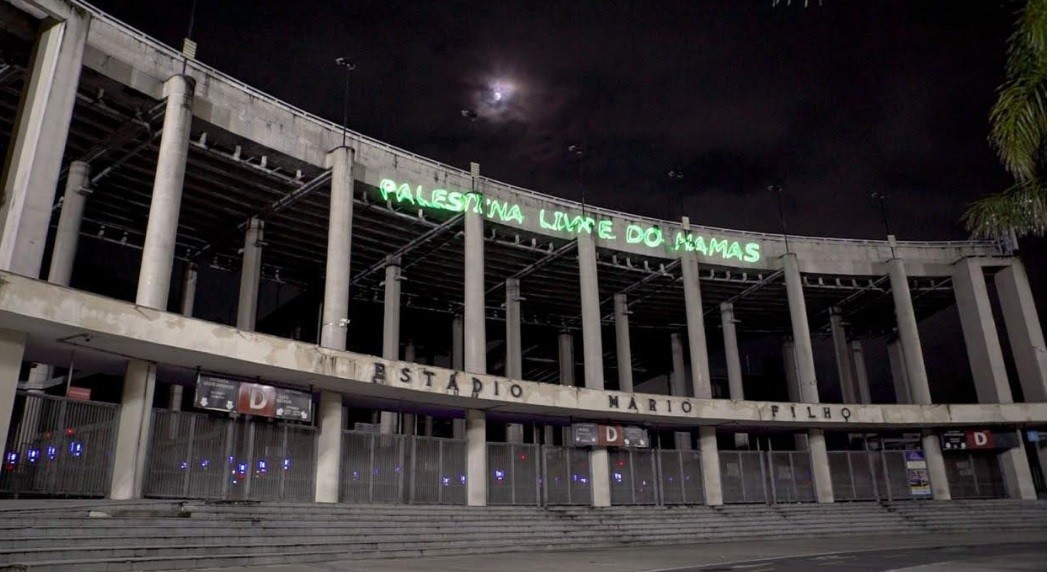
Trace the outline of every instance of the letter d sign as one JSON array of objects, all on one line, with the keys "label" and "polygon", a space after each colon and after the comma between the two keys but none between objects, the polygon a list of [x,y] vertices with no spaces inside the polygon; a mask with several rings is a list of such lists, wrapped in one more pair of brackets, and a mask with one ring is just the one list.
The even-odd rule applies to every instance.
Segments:
[{"label": "letter d sign", "polygon": [[617,427],[609,426],[604,426],[605,434],[605,441],[608,443],[613,443],[619,440],[619,432]]}]

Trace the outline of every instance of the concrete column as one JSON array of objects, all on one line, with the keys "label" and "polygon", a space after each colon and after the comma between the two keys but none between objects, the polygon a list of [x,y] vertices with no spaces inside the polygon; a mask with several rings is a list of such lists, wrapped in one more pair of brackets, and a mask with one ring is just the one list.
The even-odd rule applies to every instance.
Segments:
[{"label": "concrete column", "polygon": [[261,272],[264,222],[254,217],[249,220],[245,235],[245,241],[243,249],[237,320],[237,328],[246,331],[254,331],[256,326],[259,290]]},{"label": "concrete column", "polygon": [[[505,374],[507,378],[519,380],[523,378],[522,367],[521,318],[520,304],[522,299],[520,293],[520,281],[514,278],[506,279],[505,321],[506,327],[506,370]],[[524,429],[522,424],[510,423],[507,427],[507,442],[514,443],[524,443]]]},{"label": "concrete column", "polygon": [[904,264],[901,259],[893,258],[887,262],[895,310],[898,333],[905,365],[906,377],[909,384],[909,396],[913,404],[931,404],[932,402],[921,344]]},{"label": "concrete column", "polygon": [[[320,346],[341,351],[345,350],[347,337],[353,202],[353,150],[348,147],[340,147],[331,151],[327,157],[328,166],[332,169],[332,176],[329,203],[324,299],[322,308]],[[319,502],[337,502],[340,477],[343,416],[341,396],[332,392],[322,392],[318,425],[318,460],[315,487],[315,500]]]},{"label": "concrete column", "polygon": [[487,506],[487,462],[486,421],[485,412],[480,410],[466,410],[467,452],[467,506]]},{"label": "concrete column", "polygon": [[[819,403],[819,399],[810,332],[808,321],[802,281],[796,254],[787,252],[782,258],[793,336],[794,358],[797,370],[799,402],[810,403]],[[807,446],[810,456],[816,495],[819,502],[833,502],[832,482],[823,432],[817,429],[810,429],[808,433]]]},{"label": "concrete column", "polygon": [[858,340],[852,340],[850,344],[852,355],[852,363],[854,370],[854,377],[858,392],[859,403],[866,404],[872,403],[871,399],[869,383],[862,342]]},{"label": "concrete column", "polygon": [[929,473],[929,477],[934,500],[951,500],[951,495],[939,438],[936,434],[930,431],[923,431],[922,440],[922,448],[925,454],[925,458]]},{"label": "concrete column", "polygon": [[723,499],[721,481],[720,466],[715,427],[709,426],[700,426],[699,431],[700,450],[704,492],[706,506],[718,506],[723,504]]},{"label": "concrete column", "polygon": [[113,473],[109,498],[121,500],[141,498],[147,453],[149,445],[151,425],[151,414],[155,385],[156,368],[154,364],[140,360],[132,359],[127,364],[118,421],[117,437],[113,453]]},{"label": "concrete column", "polygon": [[604,389],[603,358],[596,250],[594,238],[591,233],[585,232],[579,235],[577,242],[578,247],[583,347],[584,377],[584,388],[600,390]]},{"label": "concrete column", "polygon": [[196,263],[187,263],[183,275],[183,280],[182,293],[180,307],[180,313],[187,317],[192,317],[195,303],[195,296],[198,277],[198,272]]},{"label": "concrete column", "polygon": [[[409,435],[417,435],[417,417],[415,413],[406,412],[401,414],[401,423],[402,433]],[[413,340],[409,339],[404,343],[403,361],[410,363],[416,363],[416,358],[415,345]]]},{"label": "concrete column", "polygon": [[334,503],[339,501],[340,468],[343,419],[343,411],[342,396],[336,392],[321,391],[318,411],[317,470],[315,492],[315,502]]},{"label": "concrete column", "polygon": [[329,205],[328,236],[326,258],[325,285],[320,346],[345,351],[347,335],[353,207],[353,178],[352,174],[354,151],[348,147],[340,147],[331,151],[327,157],[328,166],[332,169],[331,189]]},{"label": "concrete column", "polygon": [[[721,303],[720,307],[727,369],[730,399],[734,401],[741,401],[745,399],[735,320],[733,307],[732,303]],[[734,439],[736,447],[742,449],[747,449],[749,445],[748,435],[744,433],[734,433]]]},{"label": "concrete column", "polygon": [[844,327],[840,309],[836,307],[831,307],[830,323],[839,382],[842,392],[843,403],[852,404],[859,402],[856,386],[852,372],[851,355]]},{"label": "concrete column", "polygon": [[0,442],[6,446],[9,431],[11,424],[16,393],[25,347],[26,333],[10,330],[0,329]]},{"label": "concrete column", "polygon": [[560,384],[567,386],[575,386],[575,369],[574,346],[574,340],[572,332],[568,331],[563,331],[558,336],[558,359]]},{"label": "concrete column", "polygon": [[48,282],[65,286],[69,285],[74,264],[86,198],[92,192],[88,189],[90,168],[87,162],[73,161],[69,166],[62,204],[48,276]]},{"label": "concrete column", "polygon": [[43,21],[38,34],[7,152],[7,161],[3,167],[0,207],[0,269],[35,278],[39,278],[57,185],[79,81],[83,54],[91,18],[84,10],[77,8],[70,11],[66,21]]},{"label": "concrete column", "polygon": [[192,116],[192,107],[195,82],[189,76],[176,75],[168,79],[164,86],[164,93],[167,100],[144,245],[135,304],[166,311],[177,235]]},{"label": "concrete column", "polygon": [[[995,404],[1005,404],[1013,402],[1003,356],[991,307],[982,266],[972,259],[964,259],[954,264],[954,290],[969,359],[978,397],[980,403]],[[1024,449],[1020,446],[997,455],[1008,494],[1015,498],[1036,498],[1031,473]]]},{"label": "concrete column", "polygon": [[672,365],[672,371],[670,377],[670,395],[674,396],[683,397],[687,396],[685,376],[686,377],[682,344],[680,334],[676,332],[670,334]]},{"label": "concrete column", "polygon": [[816,496],[819,503],[830,503],[834,502],[832,479],[827,453],[824,432],[820,429],[808,429],[808,447],[812,462],[813,479]]},{"label": "concrete column", "polygon": [[798,396],[800,402],[811,403],[819,403],[818,387],[815,372],[813,353],[802,282],[796,253],[787,253],[782,256],[782,260],[792,328],[794,353],[798,383]]},{"label": "concrete column", "polygon": [[183,399],[184,389],[182,385],[176,384],[171,384],[169,387],[169,409],[172,411],[180,411]]},{"label": "concrete column", "polygon": [[614,312],[616,339],[617,368],[618,372],[619,390],[625,392],[633,392],[633,375],[628,316],[630,312],[627,303],[627,298],[625,294],[614,294]]},{"label": "concrete column", "polygon": [[[452,320],[452,347],[451,358],[452,368],[456,371],[463,371],[464,367],[463,343],[464,329],[463,318],[459,315],[455,315]],[[466,420],[456,418],[452,420],[452,434],[454,439],[466,439]]]},{"label": "concrete column", "polygon": [[[472,209],[467,209],[464,215],[465,252],[464,275],[464,367],[466,372],[483,374],[487,373],[486,352],[484,269],[484,227],[482,214]],[[473,162],[473,188],[476,193],[480,167]]]},{"label": "concrete column", "polygon": [[[400,355],[401,270],[398,259],[385,266],[382,358],[388,360],[400,360]],[[380,432],[384,434],[396,433],[399,420],[396,412],[382,411],[380,415]]]},{"label": "concrete column", "polygon": [[1046,354],[1045,339],[1036,308],[1029,281],[1021,261],[1013,258],[1010,265],[995,273],[995,283],[1006,330],[1025,402],[1042,403],[1046,401]]},{"label": "concrete column", "polygon": [[[685,306],[689,348],[689,354],[691,362],[692,394],[696,399],[710,399],[712,396],[701,295],[698,264],[694,252],[684,252],[681,258],[681,268],[685,298]],[[685,218],[685,229],[689,228]]]},{"label": "concrete column", "polygon": [[591,474],[591,506],[596,507],[606,507],[611,506],[610,473],[609,455],[607,449],[601,448],[594,448],[589,451],[589,462]]},{"label": "concrete column", "polygon": [[913,402],[910,394],[910,385],[907,377],[906,366],[902,346],[898,339],[894,339],[888,342],[887,347],[889,361],[893,384],[896,397],[896,403],[901,404],[910,404]]},{"label": "concrete column", "polygon": [[[783,339],[782,348],[788,393],[788,397],[791,402],[801,402],[799,381],[798,379],[795,347],[791,337],[787,337]],[[806,434],[794,433],[794,438],[795,450],[800,451],[808,449],[808,440]]]}]

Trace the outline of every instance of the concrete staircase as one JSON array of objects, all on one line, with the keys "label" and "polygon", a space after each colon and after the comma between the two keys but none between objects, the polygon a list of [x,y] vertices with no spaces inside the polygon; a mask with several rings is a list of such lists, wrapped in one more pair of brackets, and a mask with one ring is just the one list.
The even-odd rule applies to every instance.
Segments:
[{"label": "concrete staircase", "polygon": [[808,504],[671,507],[616,507],[598,510],[585,507],[491,507],[487,508],[365,505],[320,505],[296,503],[227,504],[196,501],[0,501],[0,565],[32,570],[162,570],[442,555],[492,553],[528,550],[565,550],[634,545],[676,544],[794,537],[967,532],[1047,529],[1045,501],[982,501]]}]

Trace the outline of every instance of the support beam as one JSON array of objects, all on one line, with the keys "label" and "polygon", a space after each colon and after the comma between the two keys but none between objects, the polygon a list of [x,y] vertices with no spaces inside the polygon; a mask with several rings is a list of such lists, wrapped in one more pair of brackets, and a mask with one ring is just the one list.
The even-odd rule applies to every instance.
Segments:
[{"label": "support beam", "polygon": [[604,390],[603,358],[598,280],[595,243],[593,235],[589,233],[581,233],[578,239],[579,272],[582,318],[584,381],[584,387],[588,389]]},{"label": "support beam", "polygon": [[898,333],[905,365],[906,377],[909,384],[909,398],[913,404],[932,404],[932,399],[922,349],[907,276],[903,259],[893,258],[887,262],[895,310]]},{"label": "support beam", "polygon": [[[464,268],[464,370],[470,373],[487,374],[486,353],[485,308],[484,276],[485,272],[484,259],[484,225],[482,215],[470,209],[465,213],[464,222],[465,261]],[[477,192],[479,173],[479,165],[472,163],[472,191]]]},{"label": "support beam", "polygon": [[715,427],[702,425],[699,429],[699,440],[704,492],[705,504],[709,506],[718,506],[723,504],[723,497],[720,468],[720,462]]},{"label": "support beam", "polygon": [[90,168],[87,163],[80,161],[73,161],[69,167],[62,204],[48,276],[48,282],[69,287],[77,250],[81,224],[87,196],[90,192],[88,185]]},{"label": "support beam", "polygon": [[[513,274],[510,278],[519,280],[541,269],[567,254],[576,250],[577,246],[574,240],[566,243],[554,250],[550,251],[540,259],[527,266]],[[487,291],[488,294],[492,293],[499,288],[495,286]]]},{"label": "support beam", "polygon": [[262,261],[262,253],[264,237],[263,233],[264,223],[256,218],[251,218],[245,232],[245,239],[243,248],[237,320],[237,328],[244,331],[254,331],[256,324]]},{"label": "support beam", "polygon": [[357,284],[381,269],[386,265],[386,260],[393,259],[403,259],[408,254],[429,242],[440,235],[445,233],[458,226],[465,218],[465,214],[459,214],[431,228],[421,235],[415,238],[388,255],[385,260],[377,262],[363,271],[354,276],[351,282],[351,286]]},{"label": "support beam", "polygon": [[686,384],[686,374],[681,336],[677,331],[670,334],[672,369],[670,376],[669,391],[669,395],[680,397],[687,397]]},{"label": "support beam", "polygon": [[[456,371],[464,371],[464,351],[463,347],[464,335],[464,327],[463,318],[460,314],[452,317],[452,346],[450,359],[452,368]],[[456,418],[452,420],[452,436],[456,439],[466,439],[466,420],[461,418]]]},{"label": "support beam", "polygon": [[41,22],[9,145],[0,188],[0,268],[36,279],[40,274],[56,190],[65,149],[82,65],[82,59],[91,18],[85,10],[71,10],[64,22],[48,19]]},{"label": "support beam", "polygon": [[861,340],[854,340],[849,343],[852,354],[851,360],[854,370],[854,375],[855,383],[857,387],[859,403],[868,404],[872,403],[863,346]]},{"label": "support beam", "polygon": [[466,410],[467,467],[467,506],[487,506],[487,457],[486,424],[485,412],[480,410]]},{"label": "support beam", "polygon": [[[797,369],[798,393],[801,403],[819,403],[819,399],[810,332],[801,276],[796,253],[787,253],[782,256],[782,261],[790,313],[793,337],[794,355]],[[821,503],[831,503],[834,499],[829,465],[824,436],[821,430],[813,429],[808,431],[807,447],[809,452],[817,500]]]},{"label": "support beam", "polygon": [[163,88],[167,99],[164,120],[146,233],[143,247],[141,267],[135,304],[166,311],[170,284],[188,150],[195,80],[187,76],[177,75],[167,80]]},{"label": "support beam", "polygon": [[353,209],[353,183],[352,174],[354,151],[348,147],[339,147],[329,152],[327,159],[332,172],[330,197],[324,297],[320,346],[345,351],[347,338],[351,245]]},{"label": "support beam", "polygon": [[629,312],[626,294],[614,294],[614,315],[616,338],[616,350],[619,390],[625,392],[633,392],[633,377],[629,327]]},{"label": "support beam", "polygon": [[559,375],[560,385],[575,387],[575,369],[574,342],[573,333],[570,331],[562,331],[558,336],[558,357]]},{"label": "support beam", "polygon": [[[505,281],[506,295],[505,303],[506,327],[506,355],[505,359],[506,367],[505,376],[511,379],[522,380],[521,311],[520,280],[515,278],[510,278]],[[507,426],[507,443],[524,443],[524,428],[522,424],[510,423]]]},{"label": "support beam", "polygon": [[[954,284],[958,310],[979,402],[988,404],[1009,403],[1013,402],[1002,352],[988,294],[982,266],[974,259],[964,259],[954,264]],[[1022,499],[1037,498],[1024,448],[1020,446],[1006,451],[997,456],[1009,496]]]},{"label": "support beam", "polygon": [[152,406],[156,380],[156,368],[154,364],[140,360],[132,359],[127,364],[118,421],[117,435],[113,452],[113,470],[110,491],[110,498],[119,500],[136,499],[142,497],[145,463],[149,446],[152,414]]},{"label": "support beam", "polygon": [[[733,304],[728,302],[720,304],[722,328],[724,341],[726,365],[729,389],[729,398],[733,401],[740,401],[745,400],[742,374]],[[734,441],[737,449],[748,449],[749,445],[748,433],[734,433]]]},{"label": "support beam", "polygon": [[1020,384],[1025,402],[1044,403],[1046,399],[1046,353],[1044,334],[1027,276],[1021,261],[1015,257],[1008,266],[996,273],[994,278],[1001,309]]},{"label": "support beam", "polygon": [[888,341],[887,350],[895,395],[897,404],[909,404],[913,403],[910,393],[910,384],[907,377],[905,359],[903,355],[903,348],[898,338]]},{"label": "support beam", "polygon": [[[401,269],[399,265],[399,260],[393,259],[385,268],[383,319],[383,332],[382,355],[383,359],[395,361],[400,359]],[[399,421],[397,413],[383,410],[380,414],[380,433],[385,434],[391,434],[397,432]]]},{"label": "support beam", "polygon": [[[698,399],[711,399],[712,395],[704,321],[700,286],[698,265],[695,253],[685,251],[681,256],[681,269],[685,299],[685,308],[688,338],[688,347],[691,366],[692,395]],[[688,220],[684,217],[683,224],[685,230],[691,228]]]},{"label": "support beam", "polygon": [[851,361],[851,354],[847,339],[840,308],[831,307],[830,324],[839,381],[842,393],[843,403],[852,404],[859,402]]},{"label": "support beam", "polygon": [[[320,343],[322,347],[342,351],[346,349],[350,274],[353,203],[353,182],[352,173],[354,153],[351,148],[343,146],[332,150],[326,157],[332,172],[329,205],[324,297],[322,309]],[[318,458],[315,485],[315,501],[320,502],[337,502],[340,477],[343,416],[341,395],[331,392],[322,392],[318,428]]]},{"label": "support beam", "polygon": [[[782,350],[788,395],[788,399],[792,402],[801,402],[799,382],[794,342],[791,337],[784,337],[782,344]],[[806,434],[798,433],[793,434],[795,450],[800,451],[808,449],[808,439]]]},{"label": "support beam", "polygon": [[180,308],[180,312],[183,316],[192,317],[195,304],[195,297],[198,278],[198,271],[196,263],[191,262],[187,262],[184,269],[183,276]]},{"label": "support beam", "polygon": [[591,506],[596,507],[611,507],[610,470],[609,456],[607,448],[594,448],[589,450],[589,461],[591,481]]},{"label": "support beam", "polygon": [[321,391],[318,412],[317,466],[315,496],[315,502],[328,503],[334,503],[339,501],[339,470],[341,459],[341,452],[343,421],[343,411],[342,396],[336,392]]},{"label": "support beam", "polygon": [[952,500],[942,451],[939,436],[930,430],[922,431],[922,448],[925,454],[925,458],[929,473],[929,479],[932,489],[934,500]]}]

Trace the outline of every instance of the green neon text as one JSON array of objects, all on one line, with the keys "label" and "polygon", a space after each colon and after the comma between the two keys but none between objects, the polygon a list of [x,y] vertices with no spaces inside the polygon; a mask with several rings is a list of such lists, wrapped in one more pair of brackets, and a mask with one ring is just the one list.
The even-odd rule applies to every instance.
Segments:
[{"label": "green neon text", "polygon": [[[494,221],[524,226],[529,216],[536,220],[539,228],[555,232],[573,234],[596,233],[600,239],[617,240],[620,236],[627,244],[640,245],[669,252],[696,252],[710,258],[733,259],[749,263],[757,262],[761,258],[760,243],[746,243],[674,230],[670,236],[659,226],[628,223],[551,209],[540,209],[527,215],[521,205],[484,197],[481,193],[451,191],[444,189],[425,190],[420,184],[413,187],[406,183],[397,183],[391,179],[383,179],[378,186],[382,200],[399,204],[450,212],[474,212]],[[616,229],[617,224],[625,225]]]}]

